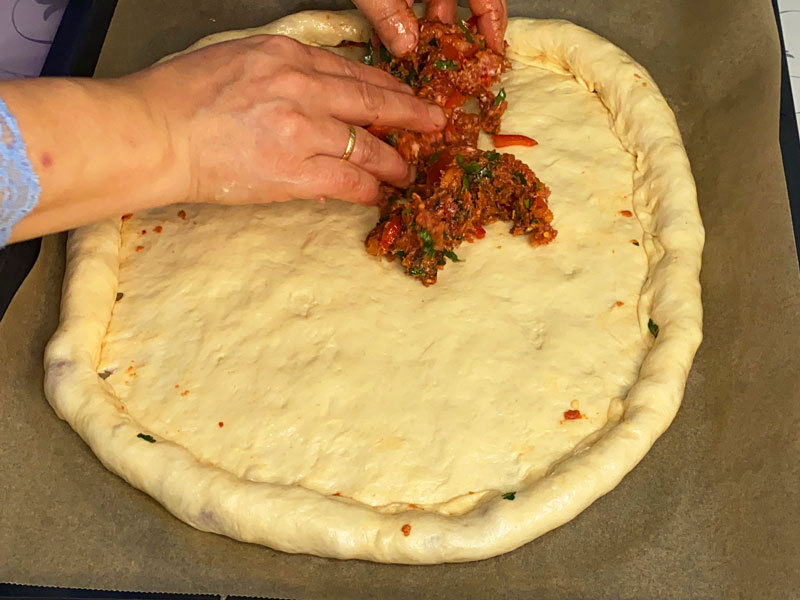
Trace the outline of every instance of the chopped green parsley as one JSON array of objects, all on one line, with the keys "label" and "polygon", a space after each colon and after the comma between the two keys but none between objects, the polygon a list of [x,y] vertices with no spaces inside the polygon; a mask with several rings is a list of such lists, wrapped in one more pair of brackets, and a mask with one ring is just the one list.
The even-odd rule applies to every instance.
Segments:
[{"label": "chopped green parsley", "polygon": [[481,167],[478,162],[467,161],[462,155],[456,155],[456,161],[458,165],[465,173],[470,174],[477,174]]},{"label": "chopped green parsley", "polygon": [[470,190],[471,188],[470,180],[469,176],[465,173],[462,175],[461,184],[461,189],[462,193]]},{"label": "chopped green parsley", "polygon": [[506,92],[504,88],[501,88],[497,95],[496,96],[492,104],[496,107],[501,105],[502,103],[506,98]]},{"label": "chopped green parsley", "polygon": [[465,33],[466,40],[470,43],[474,43],[474,38],[469,28],[466,23],[462,20],[458,20],[457,23],[458,27]]},{"label": "chopped green parsley", "polygon": [[139,433],[136,438],[140,438],[150,443],[154,443],[157,441],[151,435],[147,434]]},{"label": "chopped green parsley", "polygon": [[371,66],[374,65],[374,48],[372,42],[368,41],[366,46],[367,50],[366,54],[363,60],[364,63]]},{"label": "chopped green parsley", "polygon": [[650,318],[648,321],[648,328],[650,332],[653,336],[655,338],[658,336],[659,332],[659,326]]},{"label": "chopped green parsley", "polygon": [[515,496],[516,492],[510,492],[502,495],[503,500],[508,500],[512,501],[515,500]]},{"label": "chopped green parsley", "polygon": [[423,248],[424,252],[428,255],[433,255],[434,251],[434,242],[430,232],[424,229],[420,229],[418,234],[423,243]]},{"label": "chopped green parsley", "polygon": [[437,69],[442,70],[457,70],[457,65],[454,61],[450,60],[434,60],[434,65]]}]

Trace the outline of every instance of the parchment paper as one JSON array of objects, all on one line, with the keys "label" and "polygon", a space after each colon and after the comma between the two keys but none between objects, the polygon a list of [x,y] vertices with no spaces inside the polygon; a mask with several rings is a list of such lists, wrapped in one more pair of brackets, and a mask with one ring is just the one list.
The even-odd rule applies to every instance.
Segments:
[{"label": "parchment paper", "polygon": [[[476,563],[422,567],[380,565],[285,554],[196,531],[173,518],[155,502],[106,471],[72,430],[56,418],[42,396],[42,348],[56,326],[63,265],[63,235],[47,239],[38,263],[0,327],[0,580],[20,583],[129,590],[234,594],[306,598],[763,598],[790,598],[800,589],[800,353],[796,352],[800,321],[800,285],[778,143],[780,49],[771,8],[766,0],[534,0],[509,3],[512,15],[564,17],[595,30],[629,52],[652,72],[678,117],[696,178],[707,237],[702,278],[706,336],[693,368],[683,406],[674,424],[622,484],[570,523],[505,556]],[[297,9],[347,7],[347,2],[240,0],[120,0],[98,68],[101,75],[118,75],[145,66],[211,32],[260,24]]]}]

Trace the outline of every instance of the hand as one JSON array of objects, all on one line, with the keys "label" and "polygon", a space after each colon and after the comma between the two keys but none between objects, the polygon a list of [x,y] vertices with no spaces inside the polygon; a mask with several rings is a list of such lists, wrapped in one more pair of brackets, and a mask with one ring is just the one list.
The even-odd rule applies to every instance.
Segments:
[{"label": "hand", "polygon": [[349,162],[340,160],[349,140],[349,125],[364,126],[373,124],[402,127],[419,131],[435,131],[446,125],[441,108],[415,97],[410,88],[383,71],[346,60],[326,50],[306,46],[283,36],[258,36],[215,45],[162,63],[134,77],[133,82],[163,122],[169,125],[173,145],[191,174],[189,201],[235,203],[330,197],[368,204],[376,198],[379,180],[405,186],[412,178],[409,167],[393,148],[360,127],[356,127],[356,144]]},{"label": "hand", "polygon": [[[394,55],[399,56],[412,51],[416,46],[418,35],[418,26],[416,18],[410,7],[416,0],[352,0],[373,25],[382,41]],[[486,37],[488,46],[498,52],[503,52],[503,43],[507,20],[506,0],[469,0],[470,9],[478,19],[478,30]],[[453,23],[456,14],[457,0],[426,0],[426,16],[447,23]]]},{"label": "hand", "polygon": [[325,50],[308,47],[282,36],[259,36],[215,45],[155,66],[133,75],[111,80],[47,79],[0,83],[0,94],[17,120],[42,191],[37,207],[12,230],[11,241],[19,241],[140,210],[181,202],[243,203],[331,197],[368,204],[376,198],[379,179],[404,186],[413,178],[408,166],[394,149],[359,127],[350,162],[340,160],[349,140],[349,126],[384,125],[431,132],[445,126],[441,108],[415,97],[409,88],[381,70],[347,60]]}]

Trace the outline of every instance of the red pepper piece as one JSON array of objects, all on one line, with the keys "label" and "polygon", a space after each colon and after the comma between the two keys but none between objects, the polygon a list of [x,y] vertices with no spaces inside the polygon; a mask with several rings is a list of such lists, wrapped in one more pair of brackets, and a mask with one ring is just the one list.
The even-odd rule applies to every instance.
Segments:
[{"label": "red pepper piece", "polygon": [[431,167],[428,171],[426,182],[429,185],[436,185],[440,180],[442,172],[452,160],[452,156],[446,147],[441,153],[438,159]]},{"label": "red pepper piece", "polygon": [[582,418],[582,413],[578,410],[571,409],[564,412],[563,414],[565,420],[574,420]]},{"label": "red pepper piece", "polygon": [[448,42],[443,42],[441,48],[442,46],[442,53],[446,59],[456,61],[462,58],[461,54],[456,47]]},{"label": "red pepper piece", "polygon": [[482,239],[485,237],[486,233],[485,229],[479,225],[475,226],[475,230],[474,234],[477,239]]},{"label": "red pepper piece", "polygon": [[525,146],[530,147],[535,146],[539,143],[535,139],[519,134],[494,134],[492,137],[494,146],[497,148],[511,146]]},{"label": "red pepper piece", "polygon": [[444,106],[449,109],[462,106],[466,100],[466,98],[459,90],[455,90],[447,99]]},{"label": "red pepper piece", "polygon": [[370,125],[367,129],[368,132],[377,137],[381,139],[385,139],[383,138],[392,131],[391,128],[383,126],[375,125]]},{"label": "red pepper piece", "polygon": [[380,243],[380,247],[387,252],[394,242],[401,230],[402,226],[402,219],[398,216],[390,220],[385,226],[383,230]]},{"label": "red pepper piece", "polygon": [[470,58],[475,55],[478,51],[482,49],[479,45],[475,44],[468,50],[464,53],[464,57],[466,58]]}]

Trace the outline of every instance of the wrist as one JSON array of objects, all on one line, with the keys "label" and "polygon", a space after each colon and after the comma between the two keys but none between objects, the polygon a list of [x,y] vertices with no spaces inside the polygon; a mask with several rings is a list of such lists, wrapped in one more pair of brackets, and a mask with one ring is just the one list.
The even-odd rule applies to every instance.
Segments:
[{"label": "wrist", "polygon": [[0,93],[19,125],[29,158],[42,187],[38,205],[12,232],[12,241],[72,228],[94,221],[185,200],[188,194],[188,168],[182,168],[180,154],[173,145],[167,127],[141,94],[123,80],[47,79],[0,84]]},{"label": "wrist", "polygon": [[190,172],[186,138],[177,115],[169,111],[169,106],[161,101],[161,94],[154,83],[136,74],[103,83],[109,87],[110,98],[102,102],[102,109],[107,111],[112,131],[126,131],[119,150],[121,161],[129,157],[135,158],[131,174],[140,193],[128,212],[186,201],[190,198]]},{"label": "wrist", "polygon": [[157,162],[162,166],[167,177],[169,192],[160,205],[194,200],[195,193],[191,166],[189,121],[191,112],[185,107],[187,90],[182,90],[159,69],[155,67],[119,79],[114,82],[126,95],[135,100],[143,119],[148,123],[149,137],[158,156]]}]

